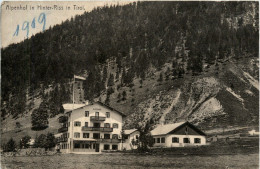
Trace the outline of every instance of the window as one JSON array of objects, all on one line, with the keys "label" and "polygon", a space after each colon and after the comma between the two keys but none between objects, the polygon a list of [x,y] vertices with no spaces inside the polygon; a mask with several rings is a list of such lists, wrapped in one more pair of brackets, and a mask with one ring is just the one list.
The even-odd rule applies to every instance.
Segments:
[{"label": "window", "polygon": [[194,143],[201,143],[201,139],[199,138],[194,138]]},{"label": "window", "polygon": [[118,124],[117,123],[113,123],[113,128],[118,128]]},{"label": "window", "polygon": [[190,143],[190,139],[188,138],[183,138],[183,143]]},{"label": "window", "polygon": [[153,139],[153,143],[156,143],[156,139],[154,137]]},{"label": "window", "polygon": [[161,143],[165,143],[165,137],[162,137],[161,139]]},{"label": "window", "polygon": [[129,135],[123,135],[124,140],[125,139],[129,139]]},{"label": "window", "polygon": [[160,138],[157,138],[157,143],[160,143]]},{"label": "window", "polygon": [[95,116],[98,117],[99,116],[99,112],[95,112]]},{"label": "window", "polygon": [[90,148],[90,145],[89,144],[85,144],[85,148],[88,149]]},{"label": "window", "polygon": [[74,146],[74,148],[80,148],[80,144],[79,143],[75,143]]},{"label": "window", "polygon": [[83,133],[83,138],[89,138],[89,133]]},{"label": "window", "polygon": [[112,137],[112,139],[118,139],[118,135],[117,134],[113,134]]},{"label": "window", "polygon": [[95,139],[99,139],[100,138],[100,134],[98,133],[93,133],[93,138]]},{"label": "window", "polygon": [[76,132],[74,134],[74,138],[80,138],[80,133]]},{"label": "window", "polygon": [[179,143],[179,138],[177,137],[173,137],[172,139],[172,143]]},{"label": "window", "polygon": [[111,145],[105,144],[104,146],[104,150],[109,150],[110,146]]},{"label": "window", "polygon": [[104,139],[110,139],[110,134],[104,134]]},{"label": "window", "polygon": [[81,126],[81,122],[77,121],[75,121],[74,124],[74,126]]},{"label": "window", "polygon": [[137,135],[135,137],[137,141],[139,139],[139,135]]},{"label": "window", "polygon": [[118,145],[112,145],[112,150],[118,150]]},{"label": "window", "polygon": [[89,111],[85,111],[85,117],[89,117]]},{"label": "window", "polygon": [[110,112],[106,112],[106,117],[109,118],[110,118]]},{"label": "window", "polygon": [[110,123],[104,123],[104,127],[106,128],[110,128]]},{"label": "window", "polygon": [[85,122],[85,127],[88,127],[88,122]]},{"label": "window", "polygon": [[95,128],[99,128],[100,127],[100,123],[94,123],[94,126]]}]

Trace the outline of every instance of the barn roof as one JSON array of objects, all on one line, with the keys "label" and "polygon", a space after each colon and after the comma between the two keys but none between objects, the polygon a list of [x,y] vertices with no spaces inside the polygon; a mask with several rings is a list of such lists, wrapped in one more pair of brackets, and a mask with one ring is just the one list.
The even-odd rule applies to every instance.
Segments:
[{"label": "barn roof", "polygon": [[206,134],[193,125],[187,121],[186,122],[182,122],[170,124],[162,125],[157,126],[156,128],[151,131],[151,135],[155,136],[156,135],[165,135],[171,133],[172,133],[177,130],[186,125],[190,126],[192,128],[201,135],[206,135]]},{"label": "barn roof", "polygon": [[168,124],[164,125],[160,125],[156,127],[156,128],[151,131],[151,135],[163,135],[167,134],[181,125],[185,123],[186,122],[180,122],[178,123]]}]

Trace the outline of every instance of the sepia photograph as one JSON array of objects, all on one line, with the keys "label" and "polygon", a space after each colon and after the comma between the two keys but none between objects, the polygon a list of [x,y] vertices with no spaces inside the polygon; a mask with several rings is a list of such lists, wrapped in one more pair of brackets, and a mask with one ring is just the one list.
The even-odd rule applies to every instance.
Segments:
[{"label": "sepia photograph", "polygon": [[3,1],[1,5],[1,115],[0,136],[1,169],[153,169],[157,168],[190,169],[259,169],[259,1],[94,1],[86,1]]}]

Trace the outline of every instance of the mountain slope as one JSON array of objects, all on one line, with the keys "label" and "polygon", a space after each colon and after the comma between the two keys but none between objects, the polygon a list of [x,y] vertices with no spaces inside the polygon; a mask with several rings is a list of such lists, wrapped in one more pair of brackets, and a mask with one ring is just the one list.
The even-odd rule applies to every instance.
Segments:
[{"label": "mountain slope", "polygon": [[[239,125],[240,126],[253,125],[257,125],[259,121],[258,106],[259,108],[259,92],[257,76],[253,77],[246,70],[255,66],[254,70],[258,70],[259,67],[253,63],[258,62],[258,58],[253,59],[243,59],[237,62],[231,61],[222,66],[222,70],[220,74],[217,75],[209,70],[208,72],[199,76],[192,78],[187,78],[181,79],[183,85],[179,87],[174,87],[159,94],[159,98],[155,96],[139,104],[132,115],[129,116],[126,126],[133,127],[139,125],[145,126],[147,122],[151,123],[155,125],[161,122],[169,123],[188,120],[198,125],[211,127]],[[149,116],[145,115],[149,112]]]},{"label": "mountain slope", "polygon": [[159,123],[169,123],[184,120],[189,120],[198,125],[211,127],[252,124],[258,124],[258,104],[259,95],[258,80],[259,76],[258,53],[259,42],[258,35],[258,2],[178,2],[141,2],[133,3],[123,6],[106,6],[73,18],[61,24],[57,25],[18,44],[12,44],[2,50],[1,118],[3,122],[2,131],[6,133],[8,138],[8,132],[15,136],[16,122],[21,122],[21,132],[31,133],[30,114],[42,104],[48,109],[50,125],[44,132],[57,130],[57,115],[62,113],[61,104],[71,102],[73,74],[84,76],[87,80],[83,83],[85,100],[99,100],[127,114],[126,128],[143,126],[148,123],[153,126]]}]

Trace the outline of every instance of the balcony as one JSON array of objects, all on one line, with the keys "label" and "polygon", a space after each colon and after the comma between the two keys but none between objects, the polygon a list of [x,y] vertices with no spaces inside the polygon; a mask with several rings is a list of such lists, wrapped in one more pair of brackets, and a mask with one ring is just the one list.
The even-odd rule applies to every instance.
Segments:
[{"label": "balcony", "polygon": [[104,143],[119,143],[122,142],[118,139],[97,139],[97,142]]},{"label": "balcony", "polygon": [[83,126],[82,129],[82,131],[93,131],[108,132],[113,132],[113,128],[98,127],[87,127]]},{"label": "balcony", "polygon": [[96,116],[91,116],[90,119],[92,121],[105,121],[106,117]]},{"label": "balcony", "polygon": [[62,127],[58,129],[58,133],[68,132],[66,131],[68,131],[68,127]]},{"label": "balcony", "polygon": [[64,123],[68,121],[68,117],[66,116],[60,116],[58,119],[59,123]]},{"label": "balcony", "polygon": [[58,143],[63,142],[67,142],[68,138],[62,137],[60,138],[58,138],[57,141]]}]

